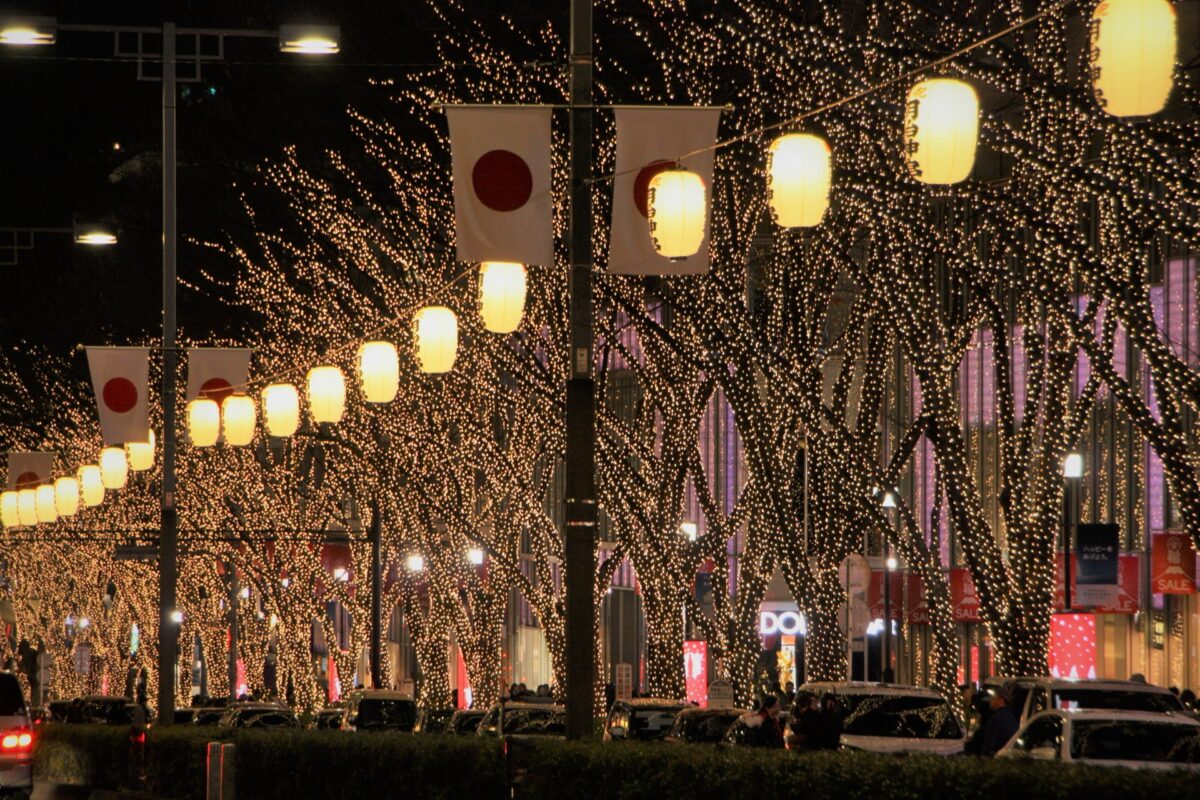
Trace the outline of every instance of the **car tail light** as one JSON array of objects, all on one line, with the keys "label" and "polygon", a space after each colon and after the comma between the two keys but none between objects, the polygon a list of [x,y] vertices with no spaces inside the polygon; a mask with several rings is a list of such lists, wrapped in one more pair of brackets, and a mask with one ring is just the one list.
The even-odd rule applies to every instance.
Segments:
[{"label": "car tail light", "polygon": [[26,729],[17,729],[6,731],[0,739],[0,750],[6,752],[13,751],[28,750],[33,745],[33,737],[32,732]]}]

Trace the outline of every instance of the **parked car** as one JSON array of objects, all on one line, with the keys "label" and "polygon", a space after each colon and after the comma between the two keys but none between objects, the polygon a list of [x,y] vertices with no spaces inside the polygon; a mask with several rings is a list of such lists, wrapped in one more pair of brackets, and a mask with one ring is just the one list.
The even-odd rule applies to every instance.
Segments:
[{"label": "parked car", "polygon": [[949,704],[944,697],[931,689],[861,682],[806,683],[801,689],[822,696],[828,692],[836,696],[843,722],[842,749],[883,753],[914,752],[949,755],[962,753],[965,743],[964,733]]},{"label": "parked car", "polygon": [[12,672],[0,672],[0,793],[23,792],[32,789],[32,758],[35,735],[29,711],[19,679]]},{"label": "parked car", "polygon": [[174,722],[176,725],[189,724],[191,723],[200,709],[196,707],[181,707],[174,710]]},{"label": "parked car", "polygon": [[346,710],[345,708],[339,705],[325,708],[316,712],[309,727],[313,729],[324,730],[338,730],[343,728]]},{"label": "parked car", "polygon": [[447,732],[447,726],[454,713],[454,709],[432,709],[423,707],[418,710],[417,720],[413,728],[413,733],[439,734]]},{"label": "parked car", "polygon": [[460,709],[452,715],[446,726],[446,733],[458,735],[474,735],[477,731],[478,727],[486,712],[481,709]]},{"label": "parked car", "polygon": [[[126,725],[132,724],[135,717],[135,705],[132,698],[123,696],[91,695],[80,698],[82,709],[83,722],[93,724]],[[72,721],[69,708],[67,721]],[[151,718],[153,714],[146,714],[147,718]]]},{"label": "parked car", "polygon": [[1044,710],[1084,708],[1152,712],[1171,712],[1184,713],[1185,709],[1179,699],[1166,688],[1139,682],[1110,680],[1091,680],[1060,678],[1016,678],[990,677],[983,682],[982,691],[993,695],[1007,680],[1015,684],[1013,710],[1022,723]]},{"label": "parked car", "polygon": [[688,706],[678,701],[655,698],[641,698],[628,700],[617,700],[612,707],[607,718],[603,735],[603,741],[635,740],[640,741],[661,740],[669,733],[677,715]]},{"label": "parked car", "polygon": [[476,735],[485,736],[512,735],[538,735],[565,736],[565,710],[563,706],[550,703],[515,701],[504,701],[493,706],[478,723]]},{"label": "parked car", "polygon": [[1200,723],[1189,715],[1182,714],[1082,708],[1078,709],[1056,709],[1040,712],[1027,722],[999,753],[997,757],[1028,758],[1147,769],[1167,769],[1178,768],[1200,771]]},{"label": "parked car", "polygon": [[416,722],[418,710],[414,699],[409,695],[398,691],[370,689],[357,691],[351,695],[347,703],[344,727],[349,730],[364,731],[389,731],[412,732]]},{"label": "parked car", "polygon": [[726,708],[710,708],[688,707],[678,713],[664,741],[679,744],[715,744],[721,742],[729,729],[739,718],[748,712],[744,709]]},{"label": "parked car", "polygon": [[274,703],[251,701],[235,702],[226,707],[219,724],[225,728],[251,728],[258,729],[299,728],[300,724],[294,712],[288,706]]}]

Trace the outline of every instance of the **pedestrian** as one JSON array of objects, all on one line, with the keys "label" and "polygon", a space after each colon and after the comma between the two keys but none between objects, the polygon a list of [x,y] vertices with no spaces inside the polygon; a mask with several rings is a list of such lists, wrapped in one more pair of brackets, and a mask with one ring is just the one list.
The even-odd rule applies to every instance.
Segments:
[{"label": "pedestrian", "polygon": [[1176,686],[1170,686],[1169,690],[1176,698],[1180,697],[1180,689]]},{"label": "pedestrian", "polygon": [[1130,678],[1130,682],[1135,683],[1144,684],[1148,683],[1146,677],[1141,673],[1133,673]]},{"label": "pedestrian", "polygon": [[536,696],[539,698],[549,699],[551,696],[550,689],[548,685],[543,683],[538,686],[536,690]]},{"label": "pedestrian", "polygon": [[801,691],[795,695],[789,720],[788,748],[799,753],[814,749],[813,743],[817,734],[819,719],[819,714],[816,695],[807,691]]},{"label": "pedestrian", "polygon": [[809,738],[809,750],[838,750],[843,729],[842,717],[836,695],[827,692],[821,697],[820,708],[815,724],[815,729]]},{"label": "pedestrian", "polygon": [[783,704],[786,709],[791,709],[795,703],[796,695],[795,686],[792,681],[788,681],[785,686]]},{"label": "pedestrian", "polygon": [[506,697],[510,700],[514,700],[518,699],[518,693],[519,691],[517,683],[511,684]]},{"label": "pedestrian", "polygon": [[964,753],[970,755],[981,755],[984,734],[988,720],[991,715],[990,700],[985,692],[972,697],[970,710],[973,714],[975,722],[973,730],[964,748]]},{"label": "pedestrian", "polygon": [[770,748],[782,748],[784,744],[782,730],[779,720],[780,709],[778,697],[771,695],[764,695],[758,705],[759,709],[743,716],[742,720],[747,729],[745,744],[752,746]]},{"label": "pedestrian", "polygon": [[1196,702],[1196,696],[1192,689],[1184,689],[1179,696],[1181,703],[1190,711],[1194,710]]},{"label": "pedestrian", "polygon": [[991,715],[986,724],[980,746],[980,755],[991,757],[1004,747],[1016,733],[1019,727],[1019,722],[1011,707],[1015,689],[1015,682],[1007,681],[993,694],[990,700]]}]

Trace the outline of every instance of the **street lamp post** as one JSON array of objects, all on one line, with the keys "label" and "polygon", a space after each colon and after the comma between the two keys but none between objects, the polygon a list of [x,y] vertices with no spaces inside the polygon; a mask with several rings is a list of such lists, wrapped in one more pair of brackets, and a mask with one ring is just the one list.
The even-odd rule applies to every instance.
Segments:
[{"label": "street lamp post", "polygon": [[[888,538],[885,532],[882,543],[883,569],[884,633],[883,638],[883,665],[881,671],[881,681],[886,682],[894,682],[891,666],[891,646],[892,632],[891,609],[891,584],[890,577],[893,566],[893,560],[890,555],[890,548]],[[894,518],[898,518],[898,507],[896,495],[890,490],[884,493],[882,506],[891,511]]]},{"label": "street lamp post", "polygon": [[1072,535],[1075,524],[1074,517],[1079,484],[1083,474],[1083,461],[1081,453],[1072,452],[1067,455],[1063,465],[1064,489],[1064,503],[1062,549],[1064,557],[1064,611],[1070,612],[1072,607],[1071,588],[1071,549]]}]

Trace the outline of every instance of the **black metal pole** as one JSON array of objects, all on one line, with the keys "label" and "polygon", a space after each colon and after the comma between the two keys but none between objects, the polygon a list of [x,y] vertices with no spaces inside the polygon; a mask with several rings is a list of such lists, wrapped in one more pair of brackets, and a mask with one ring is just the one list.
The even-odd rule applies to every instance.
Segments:
[{"label": "black metal pole", "polygon": [[886,533],[883,538],[883,576],[884,626],[883,649],[883,665],[880,678],[884,682],[894,682],[894,676],[890,674],[891,666],[891,587],[890,550]]},{"label": "black metal pole", "polygon": [[1074,484],[1075,478],[1066,477],[1064,493],[1063,538],[1062,550],[1064,557],[1064,611],[1070,612],[1072,606],[1071,587],[1071,544],[1073,497]]},{"label": "black metal pole", "polygon": [[381,550],[382,513],[377,499],[371,499],[370,504],[372,515],[370,530],[372,586],[371,607],[370,652],[370,669],[373,688],[382,688],[381,652],[382,646],[382,573]]},{"label": "black metal pole", "polygon": [[229,576],[229,603],[230,607],[229,628],[229,647],[227,661],[227,667],[229,686],[229,697],[231,701],[236,700],[238,696],[238,671],[237,667],[239,647],[239,621],[240,587],[237,574],[236,562],[232,559],[228,562]]},{"label": "black metal pole", "polygon": [[590,177],[592,160],[592,0],[571,0],[570,29],[570,215],[569,219],[570,299],[570,377],[566,391],[565,524],[564,537],[566,597],[565,618],[566,703],[568,739],[580,739],[592,736],[594,699],[595,653],[593,584],[595,569],[595,532],[597,515],[595,489],[595,391],[593,375],[592,268],[592,218]]}]

